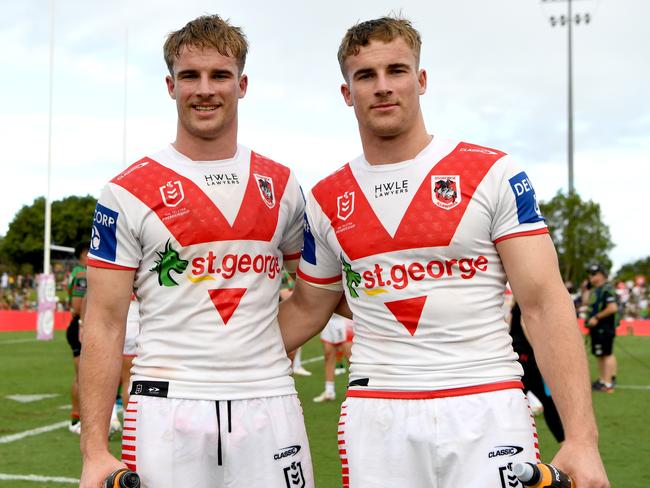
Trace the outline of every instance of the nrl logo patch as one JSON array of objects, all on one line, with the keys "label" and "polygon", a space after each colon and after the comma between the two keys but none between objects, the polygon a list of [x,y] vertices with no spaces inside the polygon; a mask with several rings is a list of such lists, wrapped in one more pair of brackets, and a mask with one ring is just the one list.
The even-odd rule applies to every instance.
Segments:
[{"label": "nrl logo patch", "polygon": [[303,473],[302,467],[300,462],[292,462],[291,465],[283,469],[287,488],[303,488],[306,486],[306,482]]},{"label": "nrl logo patch", "polygon": [[344,194],[337,197],[337,217],[344,221],[350,217],[354,211],[355,191],[351,191],[349,192],[345,192]]},{"label": "nrl logo patch", "polygon": [[184,194],[181,182],[179,180],[173,181],[170,180],[164,185],[160,187],[160,191],[164,205],[168,207],[175,207],[182,202],[184,198]]},{"label": "nrl logo patch", "polygon": [[435,205],[446,210],[449,210],[461,203],[461,198],[460,179],[459,175],[435,175],[431,177],[432,191],[432,200]]},{"label": "nrl logo patch", "polygon": [[274,193],[273,182],[270,177],[254,174],[255,180],[261,195],[264,202],[269,208],[273,208],[275,205],[275,198]]}]

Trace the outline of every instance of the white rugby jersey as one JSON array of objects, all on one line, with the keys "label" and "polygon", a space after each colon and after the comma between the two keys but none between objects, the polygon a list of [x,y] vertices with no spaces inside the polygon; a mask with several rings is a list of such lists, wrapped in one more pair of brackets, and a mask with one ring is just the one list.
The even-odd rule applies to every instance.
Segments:
[{"label": "white rugby jersey", "polygon": [[298,271],[299,278],[315,285],[344,291],[354,317],[354,338],[350,372],[351,396],[386,396],[386,392],[417,392],[453,389],[495,384],[517,385],[522,372],[512,348],[502,309],[506,278],[495,244],[504,239],[548,232],[526,173],[503,152],[471,144],[435,138],[416,158],[402,163],[371,166],[361,156],[318,183],[312,190],[307,201],[304,248]]},{"label": "white rugby jersey", "polygon": [[110,181],[103,191],[95,211],[89,257],[89,266],[136,270],[134,285],[140,302],[140,330],[137,354],[133,367],[133,380],[169,381],[167,397],[222,400],[294,394],[295,390],[277,321],[278,297],[283,265],[297,264],[302,244],[304,199],[297,181],[290,169],[240,146],[234,159],[212,162],[192,162],[170,146],[160,153],[141,159]]}]

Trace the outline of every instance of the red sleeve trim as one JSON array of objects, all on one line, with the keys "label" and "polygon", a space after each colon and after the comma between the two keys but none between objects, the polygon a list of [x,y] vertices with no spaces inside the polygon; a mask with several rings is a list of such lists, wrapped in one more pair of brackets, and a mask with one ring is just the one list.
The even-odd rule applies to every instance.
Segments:
[{"label": "red sleeve trim", "polygon": [[427,399],[451,397],[461,396],[496,391],[510,389],[523,389],[523,385],[521,381],[516,380],[467,387],[439,390],[427,391],[397,391],[375,390],[366,390],[348,389],[346,397],[369,398],[398,399]]},{"label": "red sleeve trim", "polygon": [[323,285],[336,283],[341,281],[341,275],[337,276],[328,278],[318,278],[310,276],[306,274],[298,267],[297,271],[297,275],[302,279],[309,282],[316,284],[321,284]]},{"label": "red sleeve trim", "polygon": [[492,242],[496,244],[504,240],[517,237],[526,236],[539,235],[544,234],[548,234],[549,232],[548,228],[543,228],[529,231],[519,232],[503,236]]},{"label": "red sleeve trim", "polygon": [[300,258],[301,256],[301,252],[291,254],[283,255],[283,258],[285,261],[290,260],[296,260]]},{"label": "red sleeve trim", "polygon": [[109,263],[102,261],[89,258],[88,257],[87,265],[93,267],[109,269],[124,270],[135,270],[138,268],[121,266],[116,264]]}]

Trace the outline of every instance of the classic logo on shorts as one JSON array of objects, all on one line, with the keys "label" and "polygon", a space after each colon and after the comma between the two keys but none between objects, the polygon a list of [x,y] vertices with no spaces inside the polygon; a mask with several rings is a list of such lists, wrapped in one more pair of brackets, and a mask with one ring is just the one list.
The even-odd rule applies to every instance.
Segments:
[{"label": "classic logo on shorts", "polygon": [[304,488],[306,484],[304,477],[302,468],[300,462],[294,462],[289,466],[284,468],[284,474],[287,488]]},{"label": "classic logo on shorts", "polygon": [[351,191],[349,192],[345,192],[344,194],[337,197],[337,217],[344,221],[350,217],[354,211],[355,191]]},{"label": "classic logo on shorts", "polygon": [[278,453],[274,454],[274,460],[280,460],[286,457],[293,456],[294,456],[300,451],[301,447],[300,445],[294,445],[292,446],[291,446],[279,449]]},{"label": "classic logo on shorts", "polygon": [[171,275],[172,271],[181,274],[184,272],[188,265],[188,261],[181,258],[179,252],[172,248],[171,245],[170,240],[167,240],[164,251],[155,251],[159,258],[160,259],[155,260],[156,266],[148,271],[157,272],[158,274],[158,281],[160,286],[168,286],[166,287],[178,286],[178,284]]},{"label": "classic logo on shorts", "polygon": [[523,451],[523,448],[519,446],[496,446],[493,450],[488,453],[488,458],[493,458],[503,456],[511,457]]},{"label": "classic logo on shorts", "polygon": [[461,203],[461,198],[460,179],[459,175],[434,175],[431,177],[432,191],[432,199],[434,204],[443,209],[449,210],[455,207]]},{"label": "classic logo on shorts", "polygon": [[164,185],[160,187],[160,191],[164,205],[168,207],[176,207],[184,198],[184,194],[181,182],[179,180],[173,181],[170,180]]},{"label": "classic logo on shorts", "polygon": [[254,174],[255,179],[257,183],[260,193],[264,202],[269,208],[273,208],[275,205],[275,198],[274,193],[273,182],[271,178],[263,175]]}]

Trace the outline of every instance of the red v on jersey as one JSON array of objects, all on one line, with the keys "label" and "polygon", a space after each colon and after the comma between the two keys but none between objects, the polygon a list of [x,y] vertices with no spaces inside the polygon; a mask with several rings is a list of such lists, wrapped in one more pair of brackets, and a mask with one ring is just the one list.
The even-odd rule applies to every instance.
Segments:
[{"label": "red v on jersey", "polygon": [[264,157],[252,152],[250,163],[250,176],[240,208],[232,227],[228,222],[219,209],[196,183],[148,157],[137,162],[111,181],[115,184],[121,186],[153,210],[177,241],[183,246],[211,242],[231,240],[256,240],[268,242],[272,239],[277,227],[280,205],[289,176],[289,169]]},{"label": "red v on jersey", "polygon": [[426,300],[427,296],[418,297],[388,302],[384,302],[386,306],[400,323],[407,329],[411,336],[413,336],[417,329]]},{"label": "red v on jersey", "polygon": [[[436,163],[425,177],[407,209],[394,235],[388,233],[373,210],[351,171],[349,164],[319,183],[312,191],[314,196],[329,219],[344,252],[349,258],[354,260],[382,253],[416,248],[445,246],[449,245],[476,189],[494,163],[504,156],[503,152],[484,148],[461,142],[451,153]],[[432,178],[437,175],[458,175],[462,200],[455,206],[447,210],[433,203]],[[337,202],[343,197],[348,198],[354,191],[354,208],[341,217]]]},{"label": "red v on jersey", "polygon": [[220,289],[209,289],[208,292],[213,303],[224,323],[226,325],[236,310],[244,294],[248,290],[245,288],[224,288]]}]

